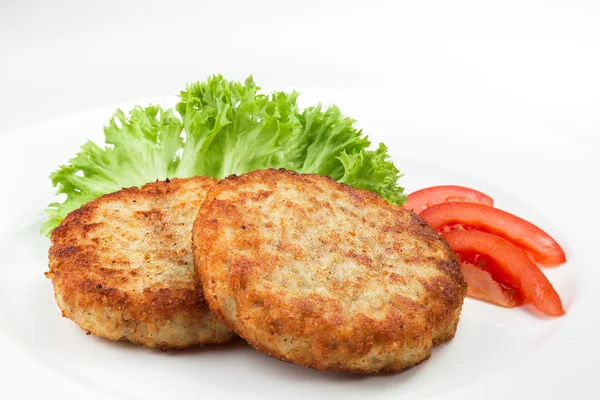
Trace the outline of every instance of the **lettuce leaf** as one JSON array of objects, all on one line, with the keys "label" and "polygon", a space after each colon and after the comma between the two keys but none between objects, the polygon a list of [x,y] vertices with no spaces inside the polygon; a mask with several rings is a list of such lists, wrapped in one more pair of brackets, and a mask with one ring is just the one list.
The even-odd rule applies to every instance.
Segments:
[{"label": "lettuce leaf", "polygon": [[244,84],[228,81],[217,75],[205,82],[200,82],[190,85],[180,94],[181,100],[175,107],[182,117],[186,134],[186,142],[178,172],[181,176],[204,175],[220,179],[231,174],[242,174],[253,170],[284,166],[286,159],[285,146],[295,143],[302,132],[302,125],[298,115],[298,108],[296,104],[297,93],[276,92],[271,95],[257,94],[258,88],[250,76]]},{"label": "lettuce leaf", "polygon": [[125,187],[140,186],[148,182],[175,177],[208,176],[220,179],[232,174],[241,174],[257,169],[284,168],[303,173],[314,173],[329,176],[338,181],[378,193],[390,203],[403,204],[406,200],[402,187],[397,185],[400,174],[389,157],[386,146],[382,144],[375,150],[369,150],[371,143],[365,135],[354,127],[355,121],[342,115],[338,107],[332,106],[324,110],[320,105],[300,111],[297,103],[298,93],[275,92],[263,95],[250,76],[244,83],[228,81],[216,74],[205,81],[192,84],[182,91],[175,109],[163,110],[160,106],[136,107],[127,114],[118,109],[104,129],[105,146],[101,147],[88,140],[77,155],[51,174],[51,181],[65,200],[51,203],[46,210],[49,218],[42,227],[42,233],[48,235],[64,218],[67,214],[99,196]]},{"label": "lettuce leaf", "polygon": [[61,166],[50,175],[53,186],[57,187],[57,194],[65,197],[64,201],[51,203],[46,209],[49,219],[42,225],[41,232],[47,235],[65,218],[67,214],[101,195],[119,190],[125,187],[139,186],[151,181],[160,180],[175,176],[179,160],[177,153],[183,145],[181,134],[184,125],[172,110],[163,111],[160,106],[150,106],[145,108],[136,107],[126,116],[123,111],[118,109],[104,129],[106,145],[103,149],[90,140],[82,146],[80,152],[65,165]]}]

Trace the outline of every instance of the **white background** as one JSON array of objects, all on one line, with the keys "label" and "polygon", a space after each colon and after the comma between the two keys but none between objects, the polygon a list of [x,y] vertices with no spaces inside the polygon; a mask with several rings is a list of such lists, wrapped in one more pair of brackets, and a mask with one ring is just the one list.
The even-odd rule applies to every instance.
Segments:
[{"label": "white background", "polygon": [[[209,74],[222,73],[228,78],[240,79],[251,73],[262,87],[299,87],[315,86],[351,89],[377,88],[438,104],[451,103],[500,111],[508,120],[525,121],[541,128],[534,131],[543,141],[543,130],[560,133],[600,151],[600,1],[436,1],[385,2],[376,0],[336,2],[312,1],[257,1],[158,2],[101,1],[93,2],[1,1],[0,6],[0,135],[49,119],[95,107],[136,99],[177,93],[188,82],[203,79]],[[8,366],[0,362],[5,387],[27,392],[27,366],[16,363]],[[565,388],[559,395],[569,397],[576,388]],[[10,359],[11,348],[2,349],[2,359]],[[50,372],[44,380],[59,379]],[[82,388],[71,386],[75,395]]]},{"label": "white background", "polygon": [[409,1],[405,2],[383,1],[203,1],[3,1],[0,5],[0,134],[44,120],[101,105],[178,92],[187,83],[220,71],[229,78],[242,78],[250,72],[263,87],[289,86],[380,87],[409,96],[437,98],[442,102],[457,102],[504,110],[508,119],[515,113],[589,144],[600,145],[600,1]]}]

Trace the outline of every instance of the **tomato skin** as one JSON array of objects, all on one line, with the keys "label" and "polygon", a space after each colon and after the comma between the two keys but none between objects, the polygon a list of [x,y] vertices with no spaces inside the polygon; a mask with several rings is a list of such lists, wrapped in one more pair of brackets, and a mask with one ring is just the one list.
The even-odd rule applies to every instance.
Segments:
[{"label": "tomato skin", "polygon": [[454,230],[443,233],[443,237],[460,259],[462,253],[476,253],[493,261],[494,267],[499,271],[490,271],[492,275],[496,272],[503,276],[511,286],[521,291],[524,301],[532,304],[543,313],[550,316],[560,316],[565,314],[560,297],[546,277],[541,271],[529,258],[526,253],[505,239],[496,235],[475,230]]},{"label": "tomato skin", "polygon": [[452,202],[435,205],[424,210],[419,216],[424,219],[435,229],[439,231],[448,226],[459,225],[467,229],[474,229],[495,234],[509,241],[523,250],[531,256],[534,261],[544,266],[555,266],[566,262],[565,254],[562,248],[551,236],[535,225],[521,218],[502,210],[481,204]]},{"label": "tomato skin", "polygon": [[461,271],[468,285],[467,294],[468,297],[476,299],[507,308],[512,308],[520,306],[524,303],[522,294],[514,290],[507,290],[492,277],[491,273],[470,263],[465,262],[461,262]]},{"label": "tomato skin", "polygon": [[451,185],[444,185],[442,186],[435,186],[422,189],[414,192],[408,195],[408,200],[403,207],[413,211],[418,214],[430,206],[447,202],[471,202],[493,206],[493,199],[489,196],[483,193],[473,189],[461,186]]}]

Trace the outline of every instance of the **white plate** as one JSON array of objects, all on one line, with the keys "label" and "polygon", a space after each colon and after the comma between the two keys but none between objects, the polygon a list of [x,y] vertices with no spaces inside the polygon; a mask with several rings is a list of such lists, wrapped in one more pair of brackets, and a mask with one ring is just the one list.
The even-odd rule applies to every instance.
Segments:
[{"label": "white plate", "polygon": [[[525,398],[592,398],[600,374],[595,360],[600,356],[594,333],[600,328],[596,293],[600,275],[596,254],[600,196],[595,176],[600,170],[597,154],[579,146],[567,138],[491,111],[438,103],[433,99],[402,99],[383,93],[320,90],[308,88],[300,91],[302,104],[335,102],[369,134],[373,142],[385,141],[404,176],[400,182],[410,191],[433,184],[460,184],[477,188],[495,197],[497,206],[527,218],[552,234],[564,247],[570,262],[560,267],[545,270],[562,297],[568,315],[558,319],[539,318],[527,309],[505,310],[467,299],[455,339],[435,350],[431,359],[402,374],[371,377],[348,376],[336,373],[322,373],[270,359],[242,343],[229,346],[163,353],[85,335],[74,323],[62,317],[54,301],[51,284],[46,278],[48,240],[38,234],[45,205],[54,197],[47,174],[74,154],[85,139],[102,140],[102,127],[117,105],[65,117],[0,137],[0,170],[4,174],[1,200],[0,253],[0,349],[3,359],[3,389],[25,396],[42,395],[46,398],[91,398],[156,399],[175,395],[182,400],[217,395],[227,398],[330,398],[410,399],[441,398],[485,399]],[[153,101],[171,107],[175,98],[160,98]]]}]

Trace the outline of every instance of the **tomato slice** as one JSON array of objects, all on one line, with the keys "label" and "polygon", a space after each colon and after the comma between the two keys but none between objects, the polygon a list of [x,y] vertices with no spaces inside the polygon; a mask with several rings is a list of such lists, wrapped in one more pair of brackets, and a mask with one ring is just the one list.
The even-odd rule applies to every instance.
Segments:
[{"label": "tomato slice", "polygon": [[514,288],[508,288],[502,285],[493,278],[491,273],[484,269],[463,261],[461,264],[461,271],[468,285],[467,296],[473,298],[507,308],[513,308],[522,305],[524,300],[521,292]]},{"label": "tomato slice", "polygon": [[443,231],[458,225],[465,229],[474,229],[495,234],[508,240],[529,254],[535,262],[545,266],[553,266],[561,264],[566,261],[565,253],[559,244],[549,235],[538,227],[510,213],[483,204],[453,202],[435,205],[425,210],[419,215],[424,219],[436,230]]},{"label": "tomato slice", "polygon": [[475,230],[454,230],[443,233],[443,237],[454,251],[460,258],[473,259],[474,254],[479,258],[478,262],[484,261],[486,264],[485,268],[500,282],[504,281],[521,292],[525,302],[531,303],[540,311],[550,316],[560,316],[565,314],[560,297],[546,277],[541,271],[529,258],[526,253],[508,241],[496,235]]},{"label": "tomato slice", "polygon": [[446,185],[444,186],[435,186],[426,188],[413,192],[407,196],[408,200],[403,207],[413,211],[418,214],[430,206],[447,202],[469,202],[483,204],[493,207],[493,199],[489,196],[476,190],[465,187],[452,185]]}]

